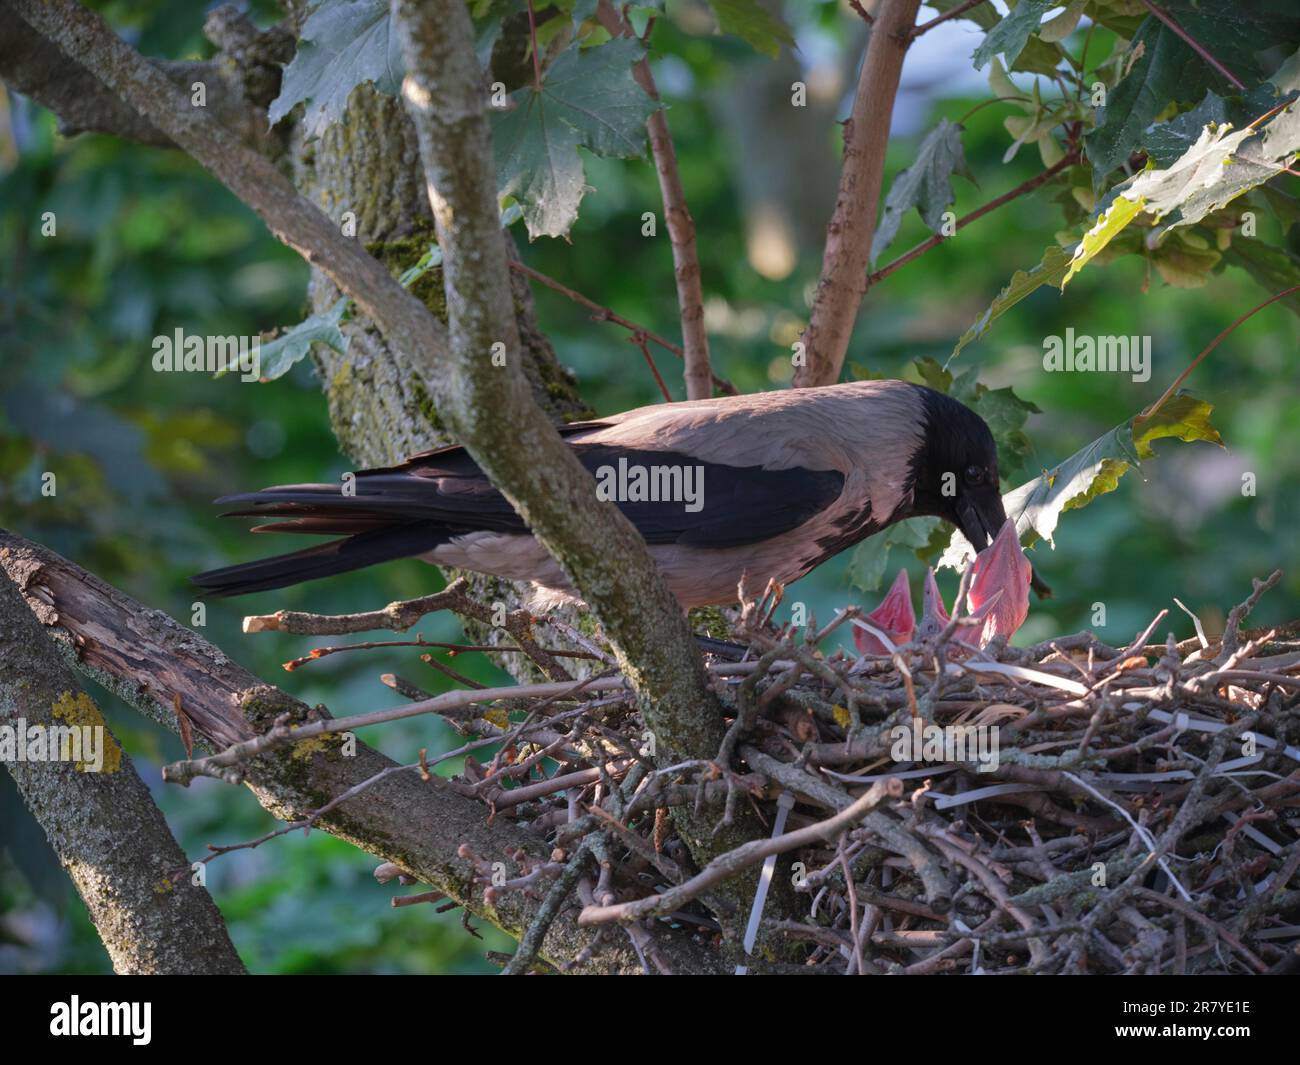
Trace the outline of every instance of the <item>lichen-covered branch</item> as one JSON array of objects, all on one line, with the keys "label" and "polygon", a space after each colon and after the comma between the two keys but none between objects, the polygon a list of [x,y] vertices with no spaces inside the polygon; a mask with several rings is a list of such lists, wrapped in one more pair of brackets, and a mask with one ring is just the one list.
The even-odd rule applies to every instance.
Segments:
[{"label": "lichen-covered branch", "polygon": [[[197,634],[159,611],[151,610],[53,552],[0,529],[0,569],[22,592],[28,606],[65,662],[175,733],[180,731],[174,707],[177,694],[200,750],[220,750],[268,731],[284,715],[297,725],[328,715],[259,680]],[[315,825],[391,863],[511,934],[523,935],[541,902],[520,891],[485,899],[487,885],[461,850],[505,863],[510,871],[522,860],[544,861],[551,853],[543,838],[506,819],[489,820],[487,808],[436,776],[424,781],[418,771],[397,771],[372,784],[378,774],[397,769],[396,763],[358,742],[353,756],[346,756],[340,741],[321,741],[263,754],[245,767],[244,779],[262,806],[282,821],[304,821],[352,788],[358,793],[314,820]],[[560,966],[587,952],[586,972],[642,972],[641,961],[628,946],[611,942],[592,954],[593,936],[564,914],[551,925],[542,954]],[[720,962],[687,936],[677,936],[665,945],[676,972],[714,972]]]},{"label": "lichen-covered branch", "polygon": [[[6,0],[0,0],[0,79],[9,87],[52,111],[58,118],[60,132],[67,137],[86,132],[108,133],[129,141],[162,147],[175,146],[172,137],[105,87],[91,72],[34,31],[14,11]],[[267,128],[264,113],[247,101],[241,76],[249,67],[217,60],[156,62],[151,65],[188,98],[197,84],[202,84],[205,95],[204,107],[222,124],[246,144],[268,147],[275,142]],[[290,58],[272,46],[288,39],[273,31],[257,34],[242,16],[231,16],[226,7],[213,12],[210,20],[233,33],[238,29],[248,29],[271,54],[260,57],[263,61]]]},{"label": "lichen-covered branch", "polygon": [[141,778],[109,730],[95,702],[81,689],[12,580],[0,573],[0,725],[13,730],[18,742],[26,741],[38,727],[49,738],[60,730],[78,743],[44,754],[60,756],[54,760],[27,760],[6,755],[4,764],[78,891],[118,974],[245,973],[220,913],[206,889],[190,879],[188,862]]},{"label": "lichen-covered branch", "polygon": [[[639,535],[617,509],[598,503],[591,478],[532,401],[518,367],[519,340],[510,305],[508,268],[496,201],[489,125],[473,46],[472,25],[463,4],[449,0],[426,5],[394,4],[395,19],[402,36],[409,72],[402,92],[417,129],[443,258],[451,342],[449,360],[454,369],[442,413],[455,434],[573,579],[618,649],[621,666],[638,691],[663,757],[675,759],[713,755],[721,738],[720,719],[706,685],[702,663],[681,610],[660,579]],[[504,367],[491,357],[497,346],[505,352]]]}]

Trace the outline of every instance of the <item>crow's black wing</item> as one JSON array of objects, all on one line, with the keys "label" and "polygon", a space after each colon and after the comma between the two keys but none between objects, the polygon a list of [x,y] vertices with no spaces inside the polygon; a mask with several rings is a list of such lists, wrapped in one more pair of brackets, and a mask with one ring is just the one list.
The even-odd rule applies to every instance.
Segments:
[{"label": "crow's black wing", "polygon": [[[695,500],[618,500],[619,507],[650,544],[680,543],[700,547],[723,548],[755,543],[794,529],[831,504],[842,492],[844,478],[840,472],[799,468],[777,470],[705,462],[681,452],[626,448],[611,444],[578,442],[571,445],[585,468],[616,485],[620,469],[675,468],[690,477],[675,484],[696,486]],[[340,487],[325,485],[283,486],[217,500],[238,507],[229,515],[284,519],[258,528],[263,531],[349,534],[397,523],[424,522],[435,524],[452,536],[473,531],[526,532],[525,525],[464,450],[455,446],[413,457],[398,467],[360,472],[354,481],[355,494],[345,494]]]}]

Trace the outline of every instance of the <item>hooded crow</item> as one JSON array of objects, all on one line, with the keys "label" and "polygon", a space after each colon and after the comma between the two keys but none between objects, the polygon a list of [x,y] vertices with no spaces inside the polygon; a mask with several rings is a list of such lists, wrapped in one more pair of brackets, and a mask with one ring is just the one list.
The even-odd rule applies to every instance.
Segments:
[{"label": "hooded crow", "polygon": [[[984,420],[958,401],[923,386],[888,379],[649,406],[559,429],[580,461],[593,475],[593,492],[618,506],[640,533],[682,607],[727,604],[761,592],[770,578],[787,585],[841,551],[893,523],[912,516],[933,515],[954,522],[979,551],[1004,524],[995,442]],[[199,574],[194,581],[211,594],[224,596],[276,589],[406,556],[537,585],[536,610],[576,596],[564,573],[462,448],[448,447],[413,456],[397,467],[359,472],[341,486],[317,484],[280,486],[216,500],[233,508],[227,515],[276,519],[253,530],[342,536],[304,550]]]}]

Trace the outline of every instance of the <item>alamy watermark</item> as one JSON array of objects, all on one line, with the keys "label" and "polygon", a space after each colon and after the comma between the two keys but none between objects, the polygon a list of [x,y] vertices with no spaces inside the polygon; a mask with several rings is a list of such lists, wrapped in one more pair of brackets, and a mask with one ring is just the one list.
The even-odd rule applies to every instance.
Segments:
[{"label": "alamy watermark", "polygon": [[1139,383],[1149,381],[1151,374],[1151,336],[1107,336],[1077,335],[1071,327],[1066,329],[1065,336],[1050,335],[1044,338],[1043,369],[1049,372],[1088,372],[1093,371],[1131,373],[1133,381]]},{"label": "alamy watermark", "polygon": [[86,772],[100,772],[105,766],[105,730],[103,725],[54,725],[28,724],[25,718],[19,717],[11,724],[0,725],[0,762],[16,763],[64,761],[78,763]]},{"label": "alamy watermark", "polygon": [[159,335],[153,339],[152,367],[157,372],[205,372],[211,374],[238,372],[241,381],[254,382],[260,380],[260,336],[212,336],[186,335],[179,326],[171,336]]},{"label": "alamy watermark", "polygon": [[602,501],[625,502],[682,502],[686,512],[694,513],[702,510],[704,503],[704,466],[658,465],[642,465],[628,462],[627,457],[619,457],[617,466],[603,465],[595,470],[597,498]]},{"label": "alamy watermark", "polygon": [[82,1002],[78,995],[72,995],[67,1002],[60,1001],[52,1004],[49,1032],[53,1036],[98,1036],[131,1037],[133,1045],[148,1045],[151,1040],[151,1002]]}]

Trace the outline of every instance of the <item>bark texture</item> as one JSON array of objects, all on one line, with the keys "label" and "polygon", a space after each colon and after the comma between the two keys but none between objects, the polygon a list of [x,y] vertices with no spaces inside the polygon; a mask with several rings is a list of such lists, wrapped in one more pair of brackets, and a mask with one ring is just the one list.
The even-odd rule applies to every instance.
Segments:
[{"label": "bark texture", "polygon": [[[5,766],[80,894],[117,974],[241,974],[245,972],[219,911],[206,889],[191,882],[189,862],[143,782],[107,727],[96,704],[79,686],[13,581],[0,574],[0,724],[25,733],[29,728],[91,728],[99,731],[103,762],[99,771],[84,770],[74,761],[6,761]],[[0,562],[11,562],[0,547]]]},{"label": "bark texture", "polygon": [[[0,568],[22,592],[28,608],[64,661],[172,731],[180,733],[173,700],[178,694],[198,748],[213,751],[264,732],[283,714],[296,724],[328,715],[259,680],[206,641],[158,610],[151,610],[49,550],[0,529]],[[317,820],[318,827],[388,861],[517,938],[529,926],[542,902],[518,892],[501,893],[493,905],[483,899],[486,886],[471,861],[459,856],[463,845],[482,858],[503,861],[510,876],[520,875],[519,853],[537,862],[551,855],[543,840],[501,817],[491,821],[483,803],[460,795],[437,776],[424,783],[415,770],[390,774]],[[358,741],[354,756],[346,757],[340,736],[262,755],[249,764],[245,781],[259,802],[279,820],[300,821],[336,797],[397,764]],[[541,955],[556,966],[565,964],[594,943],[594,932],[579,927],[570,911],[554,920]],[[703,944],[683,934],[670,941],[664,956],[675,973],[719,972],[720,959]],[[644,970],[632,947],[617,940],[602,944],[583,973],[633,974]],[[117,846],[135,830],[133,822],[111,838]],[[80,815],[68,822],[78,834],[84,828]]]}]

